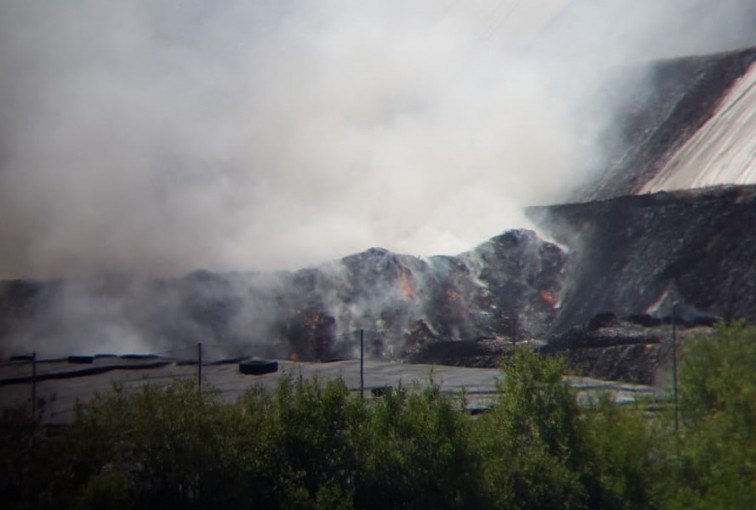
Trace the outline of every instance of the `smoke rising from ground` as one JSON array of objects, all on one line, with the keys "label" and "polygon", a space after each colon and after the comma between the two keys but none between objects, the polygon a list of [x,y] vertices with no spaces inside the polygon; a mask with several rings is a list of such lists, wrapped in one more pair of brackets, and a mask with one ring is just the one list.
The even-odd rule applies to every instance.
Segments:
[{"label": "smoke rising from ground", "polygon": [[597,144],[632,94],[595,95],[587,83],[601,83],[605,69],[634,60],[719,49],[741,43],[753,11],[749,1],[594,2],[561,0],[523,1],[302,1],[121,1],[28,2],[1,0],[0,15],[0,278],[62,276],[121,271],[149,274],[178,274],[201,267],[215,270],[296,267],[341,256],[376,245],[418,255],[460,252],[507,228],[524,226],[521,206],[558,200],[600,165],[603,155]]}]

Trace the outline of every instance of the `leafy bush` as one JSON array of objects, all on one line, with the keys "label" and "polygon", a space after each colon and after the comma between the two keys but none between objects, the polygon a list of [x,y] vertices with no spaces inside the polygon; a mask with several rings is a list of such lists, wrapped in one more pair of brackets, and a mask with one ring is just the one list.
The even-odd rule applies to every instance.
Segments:
[{"label": "leafy bush", "polygon": [[492,499],[487,503],[491,508],[578,508],[583,498],[583,490],[574,467],[583,448],[578,441],[583,429],[579,417],[579,408],[572,392],[562,380],[562,362],[557,359],[542,359],[526,349],[518,349],[513,358],[504,368],[505,377],[499,388],[502,394],[490,413],[480,418],[478,425],[478,447],[482,449],[485,465],[484,476],[487,492]]},{"label": "leafy bush", "polygon": [[470,422],[461,406],[453,402],[448,396],[440,394],[438,387],[432,384],[421,391],[412,391],[406,387],[400,386],[379,399],[369,409],[370,418],[362,428],[360,455],[360,466],[355,502],[359,508],[458,508],[474,506],[479,497],[478,483],[480,471],[479,460],[470,442]]},{"label": "leafy bush", "polygon": [[200,395],[193,381],[177,381],[163,389],[147,386],[128,392],[118,387],[75,408],[74,423],[61,429],[46,429],[28,419],[22,409],[5,411],[0,420],[0,491],[4,508],[146,509],[150,508],[413,509],[499,508],[530,509],[756,508],[756,371],[756,329],[738,323],[687,343],[681,368],[681,428],[675,432],[671,415],[649,416],[640,406],[620,406],[606,396],[582,404],[563,379],[564,364],[521,349],[504,365],[499,397],[490,411],[473,419],[465,412],[460,398],[443,394],[432,382],[424,388],[401,386],[365,402],[351,393],[342,381],[296,380],[284,374],[274,392],[254,388],[230,404],[209,390]]},{"label": "leafy bush", "polygon": [[730,326],[720,325],[715,335],[699,336],[686,344],[680,372],[680,401],[681,427],[677,445],[678,459],[671,508],[756,508],[756,370],[756,328],[740,322]]}]

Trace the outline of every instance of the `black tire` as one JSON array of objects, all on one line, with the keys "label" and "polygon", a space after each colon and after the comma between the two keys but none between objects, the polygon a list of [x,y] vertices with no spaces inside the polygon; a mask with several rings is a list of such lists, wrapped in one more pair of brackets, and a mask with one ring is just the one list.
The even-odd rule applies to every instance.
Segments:
[{"label": "black tire", "polygon": [[124,360],[151,360],[158,359],[160,356],[153,354],[123,354],[118,357]]},{"label": "black tire", "polygon": [[248,375],[261,375],[269,373],[274,373],[278,371],[278,361],[274,360],[251,360],[239,363],[239,372]]},{"label": "black tire", "polygon": [[84,355],[72,355],[67,358],[68,363],[73,364],[91,364],[94,360],[94,356]]},{"label": "black tire", "polygon": [[371,393],[375,397],[382,397],[387,395],[391,395],[393,392],[393,387],[389,385],[385,386],[382,386],[370,388]]},{"label": "black tire", "polygon": [[206,365],[209,366],[217,366],[231,364],[239,363],[247,360],[248,356],[243,356],[241,357],[225,358],[213,361],[207,362]]},{"label": "black tire", "polygon": [[32,361],[34,356],[30,355],[12,355],[14,356],[10,356],[9,361]]}]

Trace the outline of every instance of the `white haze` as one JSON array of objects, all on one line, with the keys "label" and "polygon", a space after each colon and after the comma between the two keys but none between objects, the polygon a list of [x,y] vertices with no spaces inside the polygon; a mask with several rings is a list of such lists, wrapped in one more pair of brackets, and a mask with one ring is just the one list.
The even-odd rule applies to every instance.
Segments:
[{"label": "white haze", "polygon": [[[738,44],[740,14],[751,2],[653,1],[575,1],[576,9],[560,15],[569,0],[518,1],[338,0],[221,1],[81,0],[62,2],[0,0],[0,278],[63,276],[115,271],[174,275],[198,268],[221,270],[297,267],[377,246],[418,255],[460,252],[507,228],[525,226],[521,206],[558,200],[599,167],[603,156],[599,142],[632,96],[631,87],[596,96],[607,70],[626,62]],[[687,31],[692,16],[705,20],[709,29]]]}]

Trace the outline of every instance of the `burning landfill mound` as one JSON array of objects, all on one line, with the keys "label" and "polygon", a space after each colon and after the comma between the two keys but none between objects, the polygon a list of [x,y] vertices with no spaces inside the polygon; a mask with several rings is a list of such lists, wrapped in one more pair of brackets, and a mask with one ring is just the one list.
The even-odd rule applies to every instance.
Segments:
[{"label": "burning landfill mound", "polygon": [[102,351],[116,348],[124,333],[153,339],[153,350],[169,351],[179,338],[184,343],[221,343],[229,354],[240,354],[254,348],[261,355],[307,361],[355,357],[361,329],[371,357],[396,359],[409,357],[427,344],[442,339],[451,340],[493,338],[507,330],[514,317],[520,336],[543,335],[556,316],[566,256],[558,246],[541,240],[532,231],[511,231],[490,240],[470,252],[454,257],[444,256],[420,258],[374,249],[317,267],[293,272],[220,274],[201,271],[176,280],[139,280],[117,276],[56,282],[8,281],[2,284],[2,330],[6,343],[22,345],[34,340],[54,351],[56,343],[68,346],[89,338],[88,348]]},{"label": "burning landfill mound", "polygon": [[220,346],[228,355],[254,355],[298,361],[348,359],[358,355],[360,334],[370,358],[487,366],[494,366],[513,342],[528,341],[547,352],[567,352],[572,364],[600,377],[653,382],[665,357],[673,305],[683,327],[707,326],[720,319],[756,319],[756,73],[756,46],[724,52],[659,60],[646,69],[622,68],[622,79],[634,82],[633,72],[651,75],[649,84],[616,119],[621,131],[603,170],[567,198],[568,204],[530,207],[525,212],[538,230],[508,230],[459,255],[417,257],[375,248],[305,269],[251,272],[196,271],[179,278],[155,278],[118,273],[51,280],[14,279],[0,282],[0,354],[6,356],[34,348],[52,354],[132,350],[166,351],[201,342]]},{"label": "burning landfill mound", "polygon": [[641,195],[589,203],[534,208],[529,212],[551,228],[564,247],[541,239],[532,231],[509,231],[462,255],[420,258],[373,249],[318,267],[282,273],[193,273],[177,280],[137,280],[116,276],[55,282],[9,281],[2,283],[2,332],[5,345],[25,345],[33,341],[54,353],[57,345],[78,345],[78,352],[117,350],[124,335],[153,339],[153,353],[199,342],[220,345],[228,355],[255,355],[302,361],[345,359],[358,356],[360,330],[364,336],[367,357],[474,366],[496,366],[515,335],[518,342],[528,340],[548,352],[568,352],[571,361],[589,375],[654,383],[655,369],[667,359],[671,309],[677,302],[679,326],[711,325],[716,319],[756,318],[756,267],[753,263],[756,217],[756,185],[720,189]]}]

